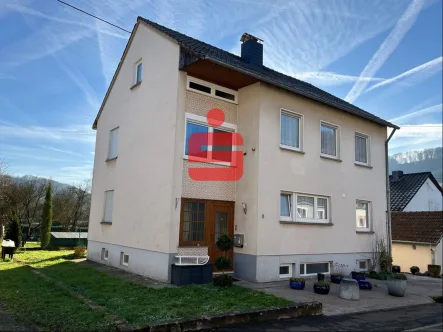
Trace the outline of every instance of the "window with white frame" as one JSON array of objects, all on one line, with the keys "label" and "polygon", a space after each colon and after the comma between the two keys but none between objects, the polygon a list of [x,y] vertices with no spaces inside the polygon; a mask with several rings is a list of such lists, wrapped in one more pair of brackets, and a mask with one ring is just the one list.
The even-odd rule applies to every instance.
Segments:
[{"label": "window with white frame", "polygon": [[129,254],[122,252],[121,253],[121,265],[128,266],[129,264]]},{"label": "window with white frame", "polygon": [[338,158],[339,154],[339,137],[338,126],[329,123],[321,122],[321,155],[325,156]]},{"label": "window with white frame", "polygon": [[355,162],[361,164],[365,165],[369,165],[369,136],[363,134],[357,133],[355,133]]},{"label": "window with white frame", "polygon": [[110,160],[114,159],[118,157],[118,145],[119,131],[119,127],[118,127],[111,130],[109,136],[109,137],[108,158],[106,159]]},{"label": "window with white frame", "polygon": [[107,190],[109,191],[105,191],[105,195],[104,214],[103,221],[108,223],[112,223],[113,206],[114,194],[114,190]]},{"label": "window with white frame", "polygon": [[237,150],[234,144],[234,136],[233,134],[236,130],[236,125],[225,123],[220,127],[214,128],[209,125],[206,118],[204,117],[189,113],[185,113],[185,118],[186,123],[185,132],[185,139],[184,156],[187,160],[190,155],[196,161],[220,163],[227,165],[231,165],[233,161],[233,151]]},{"label": "window with white frame", "polygon": [[219,99],[233,103],[237,103],[238,94],[237,91],[226,88],[209,82],[205,81],[189,76],[187,78],[187,89],[195,92],[200,93],[211,96],[215,98]]},{"label": "window with white frame", "polygon": [[330,198],[326,196],[322,196],[305,194],[281,192],[280,195],[280,221],[310,222],[329,223],[330,207]]},{"label": "window with white frame", "polygon": [[298,151],[302,151],[302,123],[303,119],[302,115],[287,110],[281,109],[280,118],[280,130],[281,138],[280,145],[282,148],[286,148]]},{"label": "window with white frame", "polygon": [[108,260],[108,249],[104,248],[102,248],[101,259],[104,260]]},{"label": "window with white frame", "polygon": [[368,260],[359,260],[359,270],[362,271],[367,271],[368,269]]},{"label": "window with white frame", "polygon": [[143,68],[142,59],[141,59],[135,63],[134,70],[134,84],[137,84],[141,82],[142,80],[142,74]]},{"label": "window with white frame", "polygon": [[303,276],[315,275],[318,273],[330,274],[330,263],[328,262],[316,262],[314,263],[301,263],[300,266],[300,275]]},{"label": "window with white frame", "polygon": [[371,211],[370,210],[370,202],[366,201],[357,200],[356,203],[356,225],[357,229],[367,230],[370,226]]},{"label": "window with white frame", "polygon": [[292,277],[292,264],[281,264],[279,267],[279,274],[280,278],[288,278]]}]

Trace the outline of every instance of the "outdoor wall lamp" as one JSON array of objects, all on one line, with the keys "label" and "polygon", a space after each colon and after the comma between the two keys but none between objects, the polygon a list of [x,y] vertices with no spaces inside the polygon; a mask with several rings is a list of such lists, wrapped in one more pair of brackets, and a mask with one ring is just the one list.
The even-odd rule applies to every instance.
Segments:
[{"label": "outdoor wall lamp", "polygon": [[245,214],[247,213],[247,204],[246,203],[242,203],[242,207]]}]

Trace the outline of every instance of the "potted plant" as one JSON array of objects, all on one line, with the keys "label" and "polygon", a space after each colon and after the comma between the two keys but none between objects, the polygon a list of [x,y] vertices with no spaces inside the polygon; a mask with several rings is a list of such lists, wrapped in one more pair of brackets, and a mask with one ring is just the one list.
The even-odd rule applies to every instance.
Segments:
[{"label": "potted plant", "polygon": [[363,280],[365,280],[365,273],[363,272],[352,271],[351,274],[352,279],[358,280],[357,281],[357,282]]},{"label": "potted plant", "polygon": [[216,245],[219,250],[223,252],[222,256],[218,257],[215,262],[217,269],[222,271],[222,274],[213,277],[213,284],[217,286],[226,287],[230,287],[233,283],[233,279],[231,275],[225,274],[225,270],[231,267],[231,261],[226,252],[233,248],[233,241],[231,237],[227,234],[223,234],[216,240]]},{"label": "potted plant", "polygon": [[394,273],[388,277],[387,280],[387,286],[389,295],[400,297],[404,297],[406,290],[406,283],[407,279],[406,275],[399,273]]},{"label": "potted plant", "polygon": [[313,286],[314,290],[315,293],[325,295],[329,293],[330,289],[330,283],[326,281],[319,281],[313,284],[315,285]]},{"label": "potted plant", "polygon": [[415,275],[416,273],[420,272],[420,268],[416,266],[412,266],[411,268],[410,266],[410,270],[411,274]]},{"label": "potted plant", "polygon": [[289,280],[289,284],[291,289],[302,290],[305,288],[305,279],[301,278],[297,278],[291,277]]},{"label": "potted plant", "polygon": [[439,265],[435,265],[429,264],[428,267],[428,271],[431,277],[438,277],[440,275],[441,271],[441,266]]},{"label": "potted plant", "polygon": [[331,282],[335,284],[340,284],[340,283],[344,276],[344,270],[346,266],[348,265],[335,263],[332,268],[332,271],[330,277]]}]

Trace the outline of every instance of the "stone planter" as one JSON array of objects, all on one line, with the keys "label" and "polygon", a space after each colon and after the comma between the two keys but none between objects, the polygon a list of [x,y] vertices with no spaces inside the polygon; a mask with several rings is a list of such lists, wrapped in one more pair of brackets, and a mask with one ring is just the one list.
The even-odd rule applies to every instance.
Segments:
[{"label": "stone planter", "polygon": [[395,296],[398,297],[404,297],[406,290],[406,284],[407,286],[406,280],[388,279],[387,280],[387,286],[389,295]]},{"label": "stone planter", "polygon": [[343,276],[331,275],[330,274],[330,279],[332,283],[336,284],[340,284],[342,279],[343,279]]},{"label": "stone planter", "polygon": [[291,281],[290,280],[289,285],[291,289],[299,290],[303,290],[305,287],[305,282]]}]

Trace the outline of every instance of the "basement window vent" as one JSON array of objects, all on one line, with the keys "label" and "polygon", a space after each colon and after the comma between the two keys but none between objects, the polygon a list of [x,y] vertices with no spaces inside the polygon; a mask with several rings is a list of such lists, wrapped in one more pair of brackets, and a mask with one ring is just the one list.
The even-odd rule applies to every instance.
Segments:
[{"label": "basement window vent", "polygon": [[108,260],[108,249],[104,248],[102,248],[101,259],[104,260]]},{"label": "basement window vent", "polygon": [[129,264],[129,254],[122,252],[121,255],[121,265],[128,266]]}]

